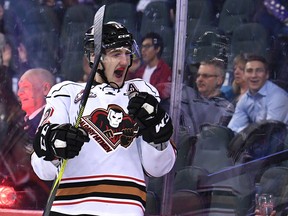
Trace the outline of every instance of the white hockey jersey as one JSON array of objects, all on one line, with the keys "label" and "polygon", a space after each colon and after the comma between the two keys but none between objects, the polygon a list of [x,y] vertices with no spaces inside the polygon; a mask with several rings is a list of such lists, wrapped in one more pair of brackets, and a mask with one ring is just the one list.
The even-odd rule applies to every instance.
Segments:
[{"label": "white hockey jersey", "polygon": [[[76,215],[80,214],[91,215],[111,216],[115,215],[136,216],[144,215],[146,199],[146,186],[144,176],[144,172],[152,176],[159,177],[168,173],[172,168],[175,162],[176,156],[176,152],[174,146],[169,142],[168,147],[161,151],[146,143],[141,136],[137,138],[137,134],[138,128],[132,118],[128,114],[127,106],[129,101],[128,94],[135,91],[142,91],[147,92],[153,95],[159,100],[159,95],[156,89],[151,85],[140,79],[126,81],[122,89],[114,89],[106,84],[99,84],[92,87],[80,124],[89,133],[90,141],[84,144],[79,155],[72,159],[69,159],[57,192],[51,211],[72,215]],[[41,122],[43,124],[47,122],[60,124],[65,123],[69,123],[74,124],[78,114],[80,101],[84,91],[85,84],[65,81],[54,86],[50,91],[47,97],[47,104]],[[43,180],[51,180],[55,178],[56,168],[51,162],[47,161],[33,153],[31,163],[36,174]],[[122,135],[126,129],[134,132],[131,139],[127,139]]]}]

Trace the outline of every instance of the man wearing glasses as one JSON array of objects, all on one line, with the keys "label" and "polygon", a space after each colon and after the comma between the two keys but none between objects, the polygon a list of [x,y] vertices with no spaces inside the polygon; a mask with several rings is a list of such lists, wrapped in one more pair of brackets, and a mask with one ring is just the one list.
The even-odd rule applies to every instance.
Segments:
[{"label": "man wearing glasses", "polygon": [[222,59],[214,58],[211,60],[206,60],[201,62],[197,73],[196,84],[197,90],[188,86],[184,86],[182,93],[182,100],[181,111],[180,124],[186,128],[190,135],[197,135],[200,131],[202,125],[207,123],[220,125],[223,126],[227,126],[234,112],[234,107],[224,96],[220,89],[224,81],[225,75],[225,63]]},{"label": "man wearing glasses", "polygon": [[161,57],[164,47],[163,39],[160,35],[154,32],[150,32],[145,35],[142,39],[141,51],[141,55],[143,63],[141,67],[134,72],[129,74],[130,78],[141,78],[147,82],[153,85],[159,92],[161,100],[164,100],[170,98],[171,83],[172,77],[172,72],[170,67]]},{"label": "man wearing glasses", "polygon": [[211,59],[213,60],[206,61],[202,61],[200,64],[196,77],[196,83],[199,94],[203,97],[208,99],[214,97],[220,97],[225,98],[224,94],[220,91],[220,89],[225,79],[225,65],[223,60],[216,58]]}]

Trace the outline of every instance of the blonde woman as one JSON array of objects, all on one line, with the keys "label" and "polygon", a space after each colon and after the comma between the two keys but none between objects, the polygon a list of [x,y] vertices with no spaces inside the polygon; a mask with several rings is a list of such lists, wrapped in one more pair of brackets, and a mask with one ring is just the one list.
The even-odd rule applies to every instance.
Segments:
[{"label": "blonde woman", "polygon": [[246,82],[246,81],[244,78],[244,70],[246,62],[245,54],[241,53],[234,58],[233,63],[233,67],[234,79],[232,85],[232,89],[235,96],[234,100],[231,102],[235,105],[236,105],[242,95],[246,92],[248,88]]}]

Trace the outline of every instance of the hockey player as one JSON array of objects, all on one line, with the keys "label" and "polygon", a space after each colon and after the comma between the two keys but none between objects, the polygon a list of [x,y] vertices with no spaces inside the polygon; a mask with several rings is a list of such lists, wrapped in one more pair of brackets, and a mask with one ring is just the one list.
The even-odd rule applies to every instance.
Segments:
[{"label": "hockey player", "polygon": [[[54,85],[47,97],[47,104],[34,143],[34,151],[31,161],[34,170],[39,177],[45,180],[50,180],[55,178],[57,166],[61,159],[69,159],[49,215],[114,215],[137,216],[144,215],[146,199],[146,193],[145,174],[156,177],[164,176],[172,169],[176,158],[176,150],[170,141],[173,129],[170,117],[159,105],[159,94],[153,86],[140,79],[125,81],[127,70],[131,66],[134,43],[133,37],[122,24],[114,22],[107,22],[103,27],[101,58],[92,88],[79,127],[72,127],[77,116],[79,105],[85,84],[67,81]],[[91,64],[93,64],[94,54],[94,30],[92,26],[85,34],[84,45],[85,52]]]}]

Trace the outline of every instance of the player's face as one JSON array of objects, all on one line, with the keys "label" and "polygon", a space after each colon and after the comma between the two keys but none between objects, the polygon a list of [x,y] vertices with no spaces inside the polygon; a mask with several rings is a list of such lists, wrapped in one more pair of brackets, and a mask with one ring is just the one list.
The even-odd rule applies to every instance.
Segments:
[{"label": "player's face", "polygon": [[131,63],[131,56],[132,54],[130,49],[123,47],[119,47],[121,48],[109,49],[107,50],[105,55],[103,55],[103,57],[102,61],[104,65],[105,70],[105,74],[110,85],[115,88],[120,87],[122,86],[125,79],[128,68]]},{"label": "player's face", "polygon": [[22,110],[26,112],[27,115],[30,115],[39,108],[43,106],[45,103],[45,98],[43,90],[42,85],[39,81],[35,80],[24,75],[19,81],[18,84],[18,92],[17,92],[19,99],[21,103]]}]

